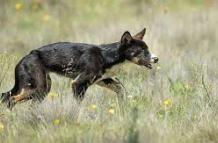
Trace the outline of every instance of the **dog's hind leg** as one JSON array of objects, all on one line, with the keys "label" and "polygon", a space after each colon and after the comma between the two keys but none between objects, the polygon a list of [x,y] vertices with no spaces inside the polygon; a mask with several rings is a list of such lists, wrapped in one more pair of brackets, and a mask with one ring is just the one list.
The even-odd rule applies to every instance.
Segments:
[{"label": "dog's hind leg", "polygon": [[30,95],[30,90],[26,89],[22,88],[24,89],[21,89],[20,93],[19,93],[16,95],[10,97],[8,105],[8,108],[11,109],[13,108],[15,104],[21,101],[25,101],[30,99],[29,93]]},{"label": "dog's hind leg", "polygon": [[35,54],[30,54],[23,58],[18,64],[15,69],[15,84],[16,90],[13,90],[12,94],[9,99],[8,106],[10,108],[11,108],[17,103],[21,101],[25,101],[31,99],[39,101],[42,101],[47,93],[49,92],[51,84],[50,78],[45,68],[40,60],[40,58]]},{"label": "dog's hind leg", "polygon": [[47,77],[42,73],[38,75],[34,82],[35,82],[36,86],[34,84],[34,87],[27,87],[23,86],[17,93],[17,94],[10,97],[8,104],[8,108],[12,109],[15,105],[17,103],[22,101],[26,101],[32,99],[33,99],[34,102],[38,101],[42,101],[47,93],[50,91],[51,85],[50,77],[49,76]]},{"label": "dog's hind leg", "polygon": [[16,103],[23,101],[26,101],[30,99],[32,99],[33,103],[31,104],[34,105],[36,103],[43,101],[45,96],[46,95],[50,92],[51,86],[51,79],[49,75],[50,74],[43,75],[45,74],[41,74],[41,78],[38,78],[38,80],[39,80],[36,88],[32,89],[22,89],[20,93],[17,95],[12,97],[11,102],[13,104],[9,106],[13,106],[8,108],[12,108]]},{"label": "dog's hind leg", "polygon": [[43,72],[37,76],[38,78],[36,80],[37,85],[35,89],[33,90],[35,91],[31,94],[31,98],[33,99],[33,102],[39,102],[43,101],[46,96],[50,91],[51,87],[51,79],[49,75],[50,74],[46,74]]},{"label": "dog's hind leg", "polygon": [[34,91],[31,96],[32,96],[33,102],[39,102],[43,101],[46,95],[50,92],[51,88],[51,83],[52,85],[50,76],[47,72],[47,75],[46,73],[42,71],[41,74],[40,73],[37,77],[39,78],[36,78],[36,89],[35,87]]}]

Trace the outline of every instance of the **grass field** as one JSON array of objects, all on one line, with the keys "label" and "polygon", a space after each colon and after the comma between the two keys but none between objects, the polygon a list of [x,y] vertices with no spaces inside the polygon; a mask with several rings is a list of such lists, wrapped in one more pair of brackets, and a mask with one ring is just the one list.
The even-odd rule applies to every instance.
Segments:
[{"label": "grass field", "polygon": [[120,111],[116,96],[113,92],[94,85],[88,89],[85,100],[78,106],[71,93],[70,80],[56,75],[52,73],[52,91],[41,104],[35,105],[28,102],[17,105],[11,112],[4,105],[0,105],[0,143],[52,142],[81,143],[118,143],[122,142],[129,143],[217,143],[218,139],[218,66],[218,33],[217,4],[215,0],[169,0],[163,1],[153,0],[67,0],[63,1],[53,0],[1,0],[0,5],[0,93],[7,91],[13,87],[14,81],[14,68],[18,61],[33,49],[52,42],[64,41],[94,43],[98,44],[119,41],[124,31],[128,30],[133,34],[139,32],[142,28],[147,27],[147,34],[144,39],[152,52],[159,56],[160,62],[151,70],[128,63],[114,67],[112,71],[123,82],[127,92],[127,98],[124,115]]}]

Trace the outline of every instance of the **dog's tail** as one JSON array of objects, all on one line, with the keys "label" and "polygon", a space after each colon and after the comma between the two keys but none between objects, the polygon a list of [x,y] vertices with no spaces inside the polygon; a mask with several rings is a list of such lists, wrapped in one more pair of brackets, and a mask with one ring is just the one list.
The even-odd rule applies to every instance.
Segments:
[{"label": "dog's tail", "polygon": [[15,94],[16,94],[18,87],[18,79],[16,79],[17,76],[15,76],[15,80],[15,84],[13,88],[7,92],[3,93],[0,94],[0,101],[1,103],[5,103],[9,102],[10,97],[14,95]]},{"label": "dog's tail", "polygon": [[11,91],[7,91],[9,92],[2,93],[0,99],[2,103],[4,103],[8,102],[11,95]]},{"label": "dog's tail", "polygon": [[3,93],[2,92],[0,96],[0,100],[2,103],[6,103],[9,102],[10,97],[14,95],[12,94],[15,93],[16,85],[15,83],[15,85],[10,91]]}]

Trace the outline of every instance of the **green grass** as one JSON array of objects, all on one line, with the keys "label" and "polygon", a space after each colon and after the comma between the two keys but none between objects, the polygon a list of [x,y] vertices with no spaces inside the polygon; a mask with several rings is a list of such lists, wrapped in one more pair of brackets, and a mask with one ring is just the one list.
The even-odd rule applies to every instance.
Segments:
[{"label": "green grass", "polygon": [[[147,33],[144,39],[151,50],[160,57],[160,63],[150,70],[127,62],[123,65],[116,66],[111,70],[111,74],[115,73],[127,89],[127,98],[124,115],[120,111],[115,93],[94,85],[87,90],[86,97],[81,105],[77,104],[71,92],[70,80],[56,75],[52,74],[52,92],[42,103],[34,105],[30,102],[19,104],[11,112],[4,105],[0,105],[0,143],[27,142],[86,142],[114,142],[141,143],[145,142],[156,143],[171,143],[218,142],[217,102],[218,66],[217,48],[218,44],[217,15],[217,5],[211,6],[206,4],[201,0],[196,0],[192,2],[179,0],[175,2],[171,0],[161,2],[146,0],[126,0],[107,0],[103,1],[95,0],[89,1],[81,0],[60,2],[56,0],[44,1],[38,4],[32,1],[4,1],[0,4],[0,40],[1,44],[0,51],[0,93],[11,89],[14,83],[14,68],[18,61],[33,49],[52,42],[64,41],[94,43],[108,43],[120,40],[122,34],[126,29],[135,34],[143,28],[147,26]],[[17,12],[15,8],[15,3],[22,3],[23,8]]]}]

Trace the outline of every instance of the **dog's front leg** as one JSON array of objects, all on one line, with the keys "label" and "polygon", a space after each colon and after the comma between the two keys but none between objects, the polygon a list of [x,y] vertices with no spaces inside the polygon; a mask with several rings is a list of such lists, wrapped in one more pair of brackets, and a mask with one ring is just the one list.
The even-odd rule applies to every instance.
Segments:
[{"label": "dog's front leg", "polygon": [[86,73],[82,73],[78,75],[71,83],[72,88],[74,95],[74,97],[78,100],[76,101],[81,102],[84,98],[85,93],[89,86],[91,85],[101,77],[102,76],[97,75],[99,74]]},{"label": "dog's front leg", "polygon": [[120,107],[122,114],[124,114],[124,106],[126,99],[126,95],[125,97],[126,92],[125,87],[123,85],[117,78],[113,77],[114,78],[109,77],[109,78],[102,79],[102,80],[97,82],[96,84],[102,87],[105,87],[113,91],[117,94],[118,103]]},{"label": "dog's front leg", "polygon": [[73,84],[72,87],[74,95],[74,96],[79,103],[84,99],[84,96],[86,91],[90,85],[88,84],[90,83],[83,81],[85,82],[78,82]]},{"label": "dog's front leg", "polygon": [[108,88],[109,89],[113,91],[118,94],[119,97],[123,99],[124,99],[124,95],[126,92],[125,88],[121,82],[115,77],[107,77],[109,78],[104,78],[96,83],[98,85],[102,87]]}]

